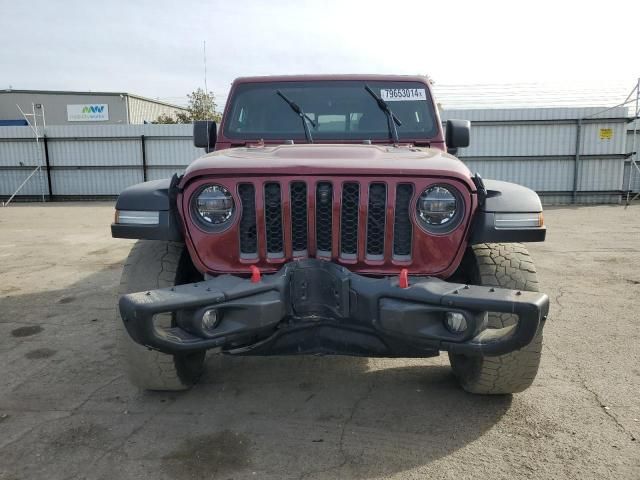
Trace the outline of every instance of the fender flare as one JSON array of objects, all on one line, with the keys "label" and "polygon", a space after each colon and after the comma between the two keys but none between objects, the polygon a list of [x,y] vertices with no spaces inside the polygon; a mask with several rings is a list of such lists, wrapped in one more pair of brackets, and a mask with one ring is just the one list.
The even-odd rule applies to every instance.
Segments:
[{"label": "fender flare", "polygon": [[[179,177],[175,175],[170,179],[154,180],[133,185],[125,189],[119,196],[116,202],[116,221],[111,226],[112,237],[117,238],[140,239],[175,241],[184,241],[181,223],[178,213],[176,199],[178,188]],[[158,212],[158,224],[139,224],[117,223],[120,212]]]},{"label": "fender flare", "polygon": [[510,214],[531,214],[542,219],[543,208],[539,197],[536,192],[526,187],[509,182],[494,180],[483,180],[476,175],[479,195],[481,203],[471,230],[470,239],[470,244],[489,243],[535,242],[544,241],[546,236],[546,228],[543,224],[533,227],[506,228],[496,226],[496,219],[506,217]]}]

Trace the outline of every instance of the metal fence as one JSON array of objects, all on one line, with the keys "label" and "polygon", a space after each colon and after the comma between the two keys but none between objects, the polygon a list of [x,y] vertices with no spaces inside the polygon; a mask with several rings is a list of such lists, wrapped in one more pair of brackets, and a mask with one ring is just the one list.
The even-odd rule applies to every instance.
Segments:
[{"label": "metal fence", "polygon": [[144,181],[168,177],[182,170],[203,152],[192,145],[192,125],[123,125],[119,126],[51,126],[46,128],[44,135],[37,145],[30,127],[0,127],[0,196],[6,197],[11,195],[29,173],[40,164],[43,168],[42,176],[35,175],[18,194],[23,197],[38,197],[43,190],[47,198],[62,198],[73,197],[88,198],[115,197],[127,186]]},{"label": "metal fence", "polygon": [[[485,177],[516,182],[536,190],[546,204],[577,203],[615,203],[620,201],[631,174],[631,191],[640,191],[640,173],[630,168],[629,155],[631,147],[632,126],[623,107],[598,114],[599,108],[555,108],[551,109],[453,110],[443,112],[443,120],[450,118],[464,118],[472,121],[471,147],[459,150],[458,155],[470,168]],[[48,199],[71,198],[104,198],[117,196],[125,187],[142,181],[168,177],[181,170],[204,152],[192,146],[191,125],[123,125],[91,126],[48,126],[37,145],[30,127],[0,127],[0,197],[8,198],[38,164],[42,166],[42,175],[37,174],[23,187],[17,198],[38,198],[42,193]]]},{"label": "metal fence", "polygon": [[[565,108],[537,109],[450,110],[444,112],[443,118],[464,118],[472,121],[471,146],[459,151],[458,155],[473,171],[477,171],[484,177],[515,182],[536,190],[546,204],[582,203],[618,203],[626,187],[624,179],[625,170],[629,173],[629,124],[627,108],[617,108],[602,112],[603,108]],[[633,185],[637,188],[639,182],[634,180]]]}]

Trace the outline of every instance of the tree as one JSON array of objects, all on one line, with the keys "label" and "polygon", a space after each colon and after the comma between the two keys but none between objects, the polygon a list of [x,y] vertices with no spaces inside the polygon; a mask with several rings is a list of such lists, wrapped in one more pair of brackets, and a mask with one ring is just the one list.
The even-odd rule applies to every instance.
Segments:
[{"label": "tree", "polygon": [[217,106],[215,102],[215,95],[210,90],[207,94],[201,87],[188,94],[189,102],[187,108],[187,112],[179,112],[175,114],[175,117],[171,115],[162,114],[156,119],[154,123],[164,124],[179,123],[191,123],[197,120],[211,120],[220,121],[221,116],[216,110]]},{"label": "tree", "polygon": [[216,110],[217,106],[215,102],[215,96],[212,91],[206,92],[200,88],[199,88],[188,95],[189,100],[189,104],[188,108],[189,112],[189,117],[191,121],[198,120],[213,120],[220,121],[220,115]]},{"label": "tree", "polygon": [[177,119],[174,116],[164,113],[157,117],[157,119],[152,123],[159,124],[174,124],[178,123]]}]

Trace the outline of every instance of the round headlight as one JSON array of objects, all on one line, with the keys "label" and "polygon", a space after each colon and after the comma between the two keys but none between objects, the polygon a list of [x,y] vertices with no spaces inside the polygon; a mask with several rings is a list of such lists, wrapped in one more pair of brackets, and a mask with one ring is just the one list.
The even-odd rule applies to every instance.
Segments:
[{"label": "round headlight", "polygon": [[419,220],[426,229],[438,231],[453,228],[459,213],[461,207],[459,197],[450,186],[439,185],[435,185],[428,188],[422,193],[417,202],[417,216]]},{"label": "round headlight", "polygon": [[200,191],[195,200],[194,205],[194,209],[200,220],[206,225],[219,226],[229,221],[233,214],[234,210],[234,203],[232,195],[225,187],[218,185],[209,185]]}]

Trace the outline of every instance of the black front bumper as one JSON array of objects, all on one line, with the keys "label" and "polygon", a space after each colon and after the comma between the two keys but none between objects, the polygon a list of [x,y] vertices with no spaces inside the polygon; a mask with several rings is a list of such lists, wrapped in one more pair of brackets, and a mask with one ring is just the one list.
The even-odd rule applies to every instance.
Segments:
[{"label": "black front bumper", "polygon": [[[263,276],[259,282],[228,275],[197,283],[125,295],[119,300],[120,312],[127,330],[136,343],[167,353],[176,354],[205,349],[218,348],[228,353],[262,355],[285,354],[344,354],[370,356],[424,357],[436,355],[442,350],[469,355],[495,356],[514,351],[530,343],[548,315],[549,301],[546,294],[451,283],[433,278],[411,277],[408,288],[400,288],[397,278],[370,278],[351,273],[343,267],[324,261],[309,259],[286,264],[277,274]],[[519,316],[516,325],[500,329],[486,329],[487,312],[511,313]],[[444,326],[446,311],[464,314],[468,329],[460,333],[453,333]],[[202,326],[203,313],[214,308],[219,322],[208,330]],[[171,326],[160,327],[156,315],[171,313]]]}]

